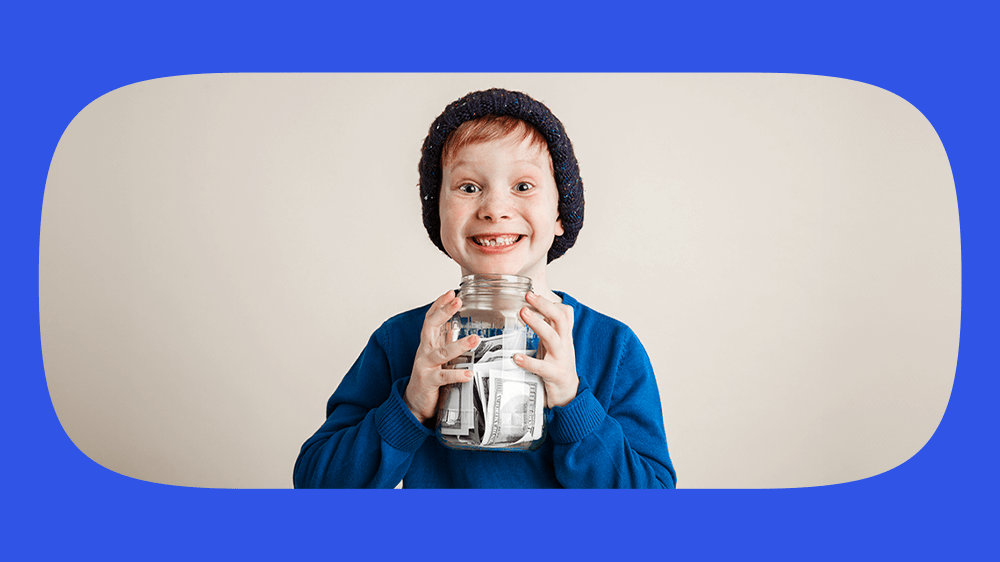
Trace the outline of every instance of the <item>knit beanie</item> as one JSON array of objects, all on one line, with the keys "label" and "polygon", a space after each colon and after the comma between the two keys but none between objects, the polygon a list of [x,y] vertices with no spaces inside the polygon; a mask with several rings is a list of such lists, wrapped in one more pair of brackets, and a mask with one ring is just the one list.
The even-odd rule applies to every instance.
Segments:
[{"label": "knit beanie", "polygon": [[584,209],[584,195],[582,182],[571,142],[561,123],[544,104],[523,93],[496,88],[471,93],[450,104],[432,124],[422,146],[422,156],[419,164],[420,188],[424,225],[433,243],[446,254],[440,235],[439,199],[442,176],[442,150],[449,135],[465,122],[489,115],[514,117],[530,124],[546,139],[552,160],[555,181],[559,194],[558,210],[564,234],[556,236],[546,258],[550,262],[564,254],[575,242],[583,223]]}]

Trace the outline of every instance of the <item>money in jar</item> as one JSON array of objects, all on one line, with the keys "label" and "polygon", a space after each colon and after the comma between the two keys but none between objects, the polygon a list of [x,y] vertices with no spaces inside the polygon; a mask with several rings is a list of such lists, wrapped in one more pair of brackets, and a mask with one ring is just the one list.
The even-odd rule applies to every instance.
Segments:
[{"label": "money in jar", "polygon": [[473,374],[471,381],[444,386],[440,389],[436,432],[439,441],[448,448],[475,450],[528,451],[538,449],[546,436],[544,408],[546,402],[543,381],[537,376],[516,365],[512,356],[517,353],[540,358],[544,352],[534,331],[524,323],[519,314],[521,308],[527,307],[540,316],[525,300],[526,293],[531,290],[531,279],[522,276],[491,274],[473,274],[462,277],[458,295],[463,306],[444,327],[449,342],[474,334],[479,336],[478,346],[446,364],[445,369],[469,369]]}]

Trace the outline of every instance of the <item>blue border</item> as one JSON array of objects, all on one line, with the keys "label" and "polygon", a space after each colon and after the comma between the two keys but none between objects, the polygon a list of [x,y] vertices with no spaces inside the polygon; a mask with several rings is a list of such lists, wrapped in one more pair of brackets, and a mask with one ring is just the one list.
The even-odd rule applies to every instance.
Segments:
[{"label": "blue border", "polygon": [[[496,559],[516,553],[604,558],[649,554],[731,557],[754,553],[775,558],[959,558],[996,554],[996,429],[996,233],[997,91],[997,11],[981,2],[929,8],[914,2],[854,3],[806,7],[805,3],[705,3],[703,8],[654,8],[651,3],[616,2],[614,12],[556,4],[414,3],[410,8],[301,5],[282,10],[245,3],[212,6],[180,1],[153,6],[130,3],[37,3],[4,9],[0,17],[3,75],[0,228],[4,297],[2,336],[3,516],[1,553],[41,558],[87,554],[118,558],[351,556],[447,556],[450,551]],[[75,114],[104,93],[135,82],[170,75],[218,72],[473,71],[787,72],[844,77],[892,90],[922,111],[941,137],[955,175],[961,217],[963,273],[963,318],[958,369],[949,408],[932,441],[910,461],[888,473],[852,484],[798,490],[637,492],[319,492],[196,490],[145,483],[117,476],[84,457],[61,430],[47,393],[40,346],[37,301],[37,252],[43,189],[54,146]],[[480,506],[467,530],[488,533],[492,521],[506,521],[506,548],[445,536],[432,525],[436,515],[450,502]],[[528,509],[534,519],[512,528]]]}]

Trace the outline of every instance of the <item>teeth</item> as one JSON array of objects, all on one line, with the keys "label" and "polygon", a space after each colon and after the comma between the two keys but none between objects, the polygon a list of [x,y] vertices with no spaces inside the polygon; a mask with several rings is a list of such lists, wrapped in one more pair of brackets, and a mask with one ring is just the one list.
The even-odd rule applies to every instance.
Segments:
[{"label": "teeth", "polygon": [[503,246],[512,244],[517,240],[518,236],[499,236],[501,237],[487,238],[483,238],[479,237],[475,238],[476,242],[483,246],[493,247],[494,246]]}]

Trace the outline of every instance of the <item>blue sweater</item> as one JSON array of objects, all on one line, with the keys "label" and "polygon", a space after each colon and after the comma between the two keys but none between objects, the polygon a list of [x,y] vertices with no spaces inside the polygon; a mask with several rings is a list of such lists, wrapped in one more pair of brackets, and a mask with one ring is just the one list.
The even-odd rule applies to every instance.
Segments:
[{"label": "blue sweater", "polygon": [[392,488],[402,480],[405,488],[673,488],[677,479],[667,450],[658,391],[649,358],[635,334],[624,324],[588,308],[564,293],[558,293],[574,310],[574,343],[580,384],[578,394],[568,405],[547,410],[548,437],[538,450],[531,452],[471,451],[447,449],[438,442],[432,431],[417,421],[402,400],[411,373],[423,321],[429,305],[403,313],[386,321],[376,332],[328,402],[326,422],[304,443],[294,469],[294,485],[298,488]]}]

